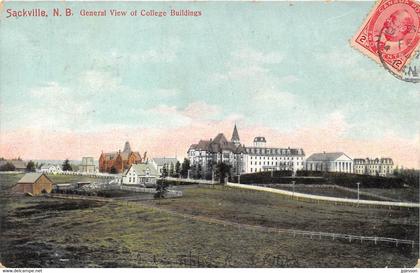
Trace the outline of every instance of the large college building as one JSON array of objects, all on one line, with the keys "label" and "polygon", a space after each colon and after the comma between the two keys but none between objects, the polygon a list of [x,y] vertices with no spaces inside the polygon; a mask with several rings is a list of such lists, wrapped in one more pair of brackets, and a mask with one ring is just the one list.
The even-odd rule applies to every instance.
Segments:
[{"label": "large college building", "polygon": [[235,175],[273,170],[290,170],[294,172],[303,168],[305,154],[303,149],[266,147],[266,138],[261,136],[254,138],[253,146],[247,147],[240,143],[240,139],[236,124],[229,142],[221,132],[214,139],[206,140],[201,140],[196,144],[191,145],[188,151],[188,156],[192,166],[200,166],[205,176],[212,172],[214,165],[220,162],[226,163],[232,166],[232,173]]},{"label": "large college building", "polygon": [[378,159],[378,158],[373,159],[367,158],[365,159],[361,158],[357,158],[359,159],[354,159],[354,172],[358,174],[361,174],[377,176],[389,176],[393,174],[394,168],[394,164],[392,159],[390,158],[382,158]]},{"label": "large college building", "polygon": [[99,159],[99,171],[109,173],[120,173],[129,168],[133,164],[141,163],[147,161],[146,152],[145,152],[143,158],[138,151],[132,151],[128,140],[125,144],[123,151],[119,150],[118,152],[112,152],[106,153],[102,152]]},{"label": "large college building", "polygon": [[244,168],[246,173],[252,173],[264,171],[277,170],[289,170],[295,172],[299,170],[303,169],[304,165],[305,154],[302,148],[282,148],[266,147],[266,141],[265,137],[255,137],[253,143],[252,147],[246,147],[245,166]]},{"label": "large college building", "polygon": [[230,141],[228,141],[224,134],[220,133],[213,139],[207,140],[201,140],[196,144],[191,145],[188,151],[188,156],[191,166],[199,166],[204,176],[211,175],[214,165],[222,162],[232,166],[232,173],[236,175],[245,172],[243,162],[246,151],[245,147],[240,144],[240,138],[236,126],[236,124]]}]

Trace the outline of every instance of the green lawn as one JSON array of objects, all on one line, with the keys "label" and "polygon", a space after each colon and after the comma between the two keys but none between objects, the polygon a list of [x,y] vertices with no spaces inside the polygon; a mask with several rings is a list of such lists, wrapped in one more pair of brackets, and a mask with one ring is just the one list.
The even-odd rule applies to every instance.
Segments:
[{"label": "green lawn", "polygon": [[[418,257],[417,247],[401,246],[355,242],[351,243],[328,239],[311,239],[305,237],[259,231],[251,229],[211,223],[180,216],[179,213],[212,217],[242,223],[280,227],[294,224],[296,228],[314,228],[319,226],[309,221],[317,221],[322,229],[330,225],[330,230],[337,229],[351,230],[366,233],[361,229],[371,229],[375,222],[382,234],[389,233],[398,225],[409,228],[419,225],[417,212],[361,209],[345,206],[336,208],[328,206],[287,200],[271,194],[218,187],[185,188],[184,198],[156,201],[130,202],[104,202],[69,200],[39,197],[10,196],[6,190],[0,190],[0,246],[0,262],[9,267],[184,267],[372,267],[413,267]],[[158,207],[179,212],[174,214],[148,207],[143,205]],[[350,223],[360,217],[356,223],[357,229]],[[390,237],[400,237],[401,233]],[[2,176],[1,183],[7,180]],[[364,220],[369,224],[363,225]]]},{"label": "green lawn", "polygon": [[402,202],[419,202],[420,191],[419,188],[410,187],[408,188],[384,189],[380,188],[369,188],[363,189],[363,191],[391,198],[398,200]]},{"label": "green lawn", "polygon": [[202,215],[213,218],[247,224],[281,228],[340,233],[356,235],[389,237],[393,238],[418,240],[419,228],[419,218],[418,209],[398,209],[358,207],[350,206],[337,206],[331,203],[316,203],[291,200],[279,194],[218,186],[203,186],[194,188],[188,188],[184,190],[183,198],[176,199],[163,202],[149,201],[157,206],[192,215]]}]

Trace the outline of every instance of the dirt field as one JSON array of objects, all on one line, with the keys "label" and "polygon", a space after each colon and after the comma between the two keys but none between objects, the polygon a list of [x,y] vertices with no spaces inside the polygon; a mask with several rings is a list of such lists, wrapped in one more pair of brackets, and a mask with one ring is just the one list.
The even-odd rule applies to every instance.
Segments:
[{"label": "dirt field", "polygon": [[[379,236],[390,235],[397,238],[418,236],[418,213],[414,211],[393,211],[347,207],[333,207],[280,199],[277,195],[217,187],[189,187],[184,190],[184,198],[156,201],[126,202],[102,202],[54,199],[43,197],[10,196],[6,190],[0,190],[0,223],[1,227],[0,242],[0,262],[9,267],[217,267],[413,267],[418,257],[417,247],[380,244],[312,239],[305,237],[257,231],[250,229],[193,220],[179,215],[196,215],[235,222],[267,226],[292,226],[311,229],[345,230],[366,235],[372,228]],[[178,212],[178,216],[152,207]],[[6,185],[4,177],[0,176],[0,185]]]}]

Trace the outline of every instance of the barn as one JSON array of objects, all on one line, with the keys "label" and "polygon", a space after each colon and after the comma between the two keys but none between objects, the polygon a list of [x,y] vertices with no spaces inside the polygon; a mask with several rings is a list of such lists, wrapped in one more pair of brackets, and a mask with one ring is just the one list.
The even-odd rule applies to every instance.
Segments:
[{"label": "barn", "polygon": [[38,195],[42,193],[50,193],[53,187],[53,183],[45,174],[39,173],[27,173],[22,177],[14,187],[13,190],[16,192],[24,193],[28,193],[32,195]]}]

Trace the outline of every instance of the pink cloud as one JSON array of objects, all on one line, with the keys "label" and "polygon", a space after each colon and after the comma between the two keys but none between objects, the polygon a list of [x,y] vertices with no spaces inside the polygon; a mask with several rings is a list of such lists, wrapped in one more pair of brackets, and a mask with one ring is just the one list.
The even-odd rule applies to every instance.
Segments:
[{"label": "pink cloud", "polygon": [[[114,151],[122,149],[125,141],[129,140],[133,149],[138,150],[142,154],[147,151],[149,157],[168,156],[178,155],[180,159],[185,156],[190,145],[197,142],[201,139],[207,139],[214,138],[220,131],[230,139],[235,119],[227,119],[222,121],[193,121],[187,125],[170,129],[165,128],[153,129],[118,129],[94,133],[75,133],[48,131],[37,129],[22,129],[2,133],[0,143],[0,156],[7,158],[20,156],[25,159],[80,159],[84,156],[93,156],[98,159],[101,151]],[[343,133],[347,127],[339,115],[334,114],[324,124],[307,128],[302,128],[292,132],[284,132],[266,127],[244,126],[238,126],[241,142],[246,145],[250,145],[255,136],[265,136],[268,141],[267,145],[277,147],[300,147],[304,149],[308,157],[313,152],[331,151],[343,151],[351,157],[392,157],[396,165],[412,168],[419,168],[418,156],[419,152],[419,138],[409,139],[390,134],[381,139],[361,140],[346,138]]]}]

